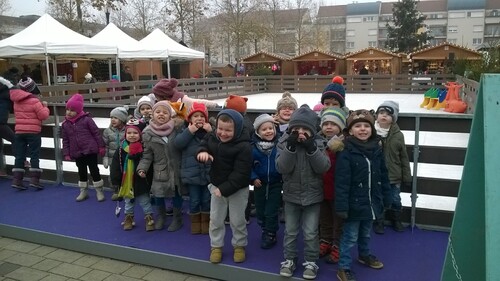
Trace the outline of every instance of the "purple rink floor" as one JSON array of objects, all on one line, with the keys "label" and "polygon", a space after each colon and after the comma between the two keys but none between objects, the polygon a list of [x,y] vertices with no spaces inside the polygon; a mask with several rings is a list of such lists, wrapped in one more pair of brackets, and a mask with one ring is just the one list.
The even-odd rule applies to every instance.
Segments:
[{"label": "purple rink floor", "polygon": [[[278,275],[280,263],[283,259],[282,246],[283,224],[279,233],[279,243],[273,249],[263,250],[259,248],[260,230],[253,217],[248,229],[249,233],[249,243],[247,247],[247,260],[240,265],[232,262],[232,248],[230,242],[230,229],[228,225],[222,265],[211,265],[208,261],[210,246],[208,235],[190,235],[188,215],[184,215],[185,226],[178,232],[159,231],[145,233],[142,209],[136,208],[136,227],[131,231],[122,231],[120,223],[123,218],[123,212],[118,219],[114,213],[116,203],[110,200],[110,193],[106,193],[108,200],[99,204],[95,199],[95,192],[90,191],[91,198],[79,204],[74,200],[78,192],[78,188],[59,185],[46,186],[45,190],[39,191],[32,189],[21,192],[10,187],[10,180],[0,179],[0,225],[26,229],[119,246],[130,249],[140,249],[162,255],[170,255],[185,258],[188,262],[196,261],[208,267],[207,272],[221,270],[226,268],[250,270],[272,274],[268,280],[288,280]],[[356,274],[357,280],[384,281],[429,281],[440,280],[441,272],[445,256],[448,234],[444,232],[422,230],[415,228],[413,234],[409,229],[403,233],[397,233],[387,227],[385,235],[372,235],[372,252],[386,265],[379,271],[362,266],[354,259],[352,269]],[[337,266],[328,264],[321,260],[318,264],[320,269],[316,280],[335,280]],[[225,280],[249,280],[240,276],[226,275]],[[300,266],[296,271],[294,277],[300,280],[303,273]],[[109,251],[106,256],[121,260],[121,256],[109,256]],[[184,268],[177,269],[188,273],[194,273]],[[353,251],[351,256],[356,257],[357,253]],[[199,270],[196,275],[205,275]],[[208,272],[206,277],[215,277]],[[1,231],[0,236],[6,236]],[[303,248],[301,242],[299,248]]]}]

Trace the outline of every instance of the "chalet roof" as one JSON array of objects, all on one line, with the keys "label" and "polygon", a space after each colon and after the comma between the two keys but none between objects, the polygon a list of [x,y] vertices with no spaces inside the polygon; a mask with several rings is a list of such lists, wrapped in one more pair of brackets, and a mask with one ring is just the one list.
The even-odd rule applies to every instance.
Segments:
[{"label": "chalet roof", "polygon": [[468,53],[472,55],[471,57],[467,57],[468,59],[472,59],[474,58],[479,59],[483,56],[478,51],[462,46],[455,44],[447,42],[443,42],[443,43],[433,46],[428,47],[411,53],[409,54],[412,58],[417,59],[426,59],[431,58],[431,56],[426,54],[431,54],[433,50],[435,50],[446,47],[447,46],[464,51],[464,53]]},{"label": "chalet roof", "polygon": [[290,60],[291,56],[289,56],[285,54],[278,54],[272,53],[265,51],[260,51],[260,52],[250,55],[241,59],[241,62],[248,63],[271,62],[280,61],[285,61]]},{"label": "chalet roof", "polygon": [[360,15],[371,15],[375,14],[378,15],[379,13],[380,6],[380,2],[370,2],[368,3],[358,3],[348,4],[346,10],[346,14],[347,16]]},{"label": "chalet roof", "polygon": [[448,10],[462,10],[481,9],[485,9],[486,5],[486,0],[476,0],[472,1],[468,0],[448,0],[447,6]]},{"label": "chalet roof", "polygon": [[346,5],[339,5],[335,6],[323,6],[319,7],[318,13],[317,17],[320,18],[321,17],[325,18],[332,17],[345,17],[346,15]]},{"label": "chalet roof", "polygon": [[292,61],[298,61],[305,60],[309,61],[313,60],[310,55],[311,55],[318,58],[318,60],[336,59],[340,59],[343,57],[329,52],[325,52],[320,50],[311,50],[311,51],[303,53],[291,58]]},{"label": "chalet roof", "polygon": [[227,63],[221,63],[219,64],[212,64],[211,63],[210,68],[226,68],[224,67],[234,68],[234,65]]},{"label": "chalet roof", "polygon": [[[373,47],[367,47],[369,48],[362,49],[356,52],[352,53],[349,54],[344,57],[346,60],[353,60],[360,59],[359,57],[361,57],[361,59],[392,59],[394,57],[400,57],[400,55],[387,50]],[[365,53],[372,55],[372,56],[367,57],[361,55]]]}]

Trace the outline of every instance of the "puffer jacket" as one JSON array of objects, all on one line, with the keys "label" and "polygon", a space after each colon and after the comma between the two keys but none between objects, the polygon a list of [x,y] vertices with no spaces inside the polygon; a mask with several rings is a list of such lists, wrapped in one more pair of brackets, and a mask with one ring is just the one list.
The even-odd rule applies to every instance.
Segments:
[{"label": "puffer jacket", "polygon": [[285,132],[278,142],[278,152],[276,162],[277,170],[282,174],[283,180],[283,200],[289,202],[303,206],[308,206],[313,204],[320,203],[323,199],[323,175],[330,167],[330,160],[325,152],[326,140],[318,134],[314,135],[317,148],[313,154],[307,154],[303,145],[298,145],[295,152],[289,151],[286,147],[287,140],[289,135]]},{"label": "puffer jacket", "polygon": [[258,179],[261,181],[263,186],[272,185],[282,182],[281,174],[277,171],[276,166],[276,158],[277,150],[276,146],[277,142],[277,139],[274,140],[275,146],[271,149],[267,151],[263,151],[258,145],[257,143],[262,140],[254,133],[252,140],[253,145],[252,152],[253,165],[252,167],[251,184],[254,180]]},{"label": "puffer jacket", "polygon": [[62,125],[63,153],[64,157],[69,155],[73,160],[79,158],[85,155],[98,154],[100,148],[106,148],[99,129],[88,112],[77,118],[74,123],[68,120],[63,121]]},{"label": "puffer jacket", "polygon": [[41,132],[42,125],[42,121],[48,119],[50,112],[48,108],[42,104],[38,97],[28,92],[24,91],[20,89],[10,89],[10,98],[14,104],[14,113],[16,121],[15,126],[15,130],[16,134],[25,134],[30,133],[37,134]]},{"label": "puffer jacket", "polygon": [[371,140],[373,149],[372,157],[369,158],[364,155],[355,143],[348,138],[345,143],[345,147],[343,151],[339,152],[337,156],[335,186],[335,195],[336,212],[348,212],[348,220],[370,220],[382,217],[384,206],[390,206],[392,199],[391,193],[385,161],[381,145],[377,144],[380,140],[376,139]]},{"label": "puffer jacket", "polygon": [[120,146],[121,141],[124,139],[125,133],[125,127],[118,129],[111,126],[103,130],[103,140],[105,144],[106,148],[106,152],[104,157],[107,157],[111,167],[111,162],[114,156],[115,152]]},{"label": "puffer jacket", "polygon": [[403,133],[400,130],[399,126],[396,124],[392,124],[389,130],[387,137],[383,138],[382,139],[383,146],[386,164],[387,164],[389,179],[391,184],[411,183],[411,174],[409,162],[409,158],[407,152]]},{"label": "puffer jacket", "polygon": [[196,156],[203,138],[207,133],[204,129],[200,129],[194,134],[191,133],[187,127],[179,134],[177,134],[173,142],[175,147],[182,152],[181,167],[181,179],[182,183],[192,185],[206,185],[210,182],[209,173],[211,165],[198,162]]}]

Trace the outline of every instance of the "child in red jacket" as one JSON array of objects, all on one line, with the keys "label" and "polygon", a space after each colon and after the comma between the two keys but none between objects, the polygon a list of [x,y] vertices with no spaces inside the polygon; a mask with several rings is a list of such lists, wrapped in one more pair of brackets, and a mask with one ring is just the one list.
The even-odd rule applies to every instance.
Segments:
[{"label": "child in red jacket", "polygon": [[38,90],[34,81],[30,77],[25,77],[19,83],[22,89],[10,89],[10,97],[14,105],[14,112],[16,120],[14,144],[15,142],[15,164],[12,170],[13,176],[12,187],[22,190],[28,189],[23,185],[24,169],[24,163],[27,151],[30,151],[30,186],[34,187],[38,189],[44,189],[40,183],[40,179],[42,171],[40,167],[39,155],[41,146],[41,133],[42,121],[47,119],[50,113],[45,101],[41,102],[36,94],[31,93]]}]

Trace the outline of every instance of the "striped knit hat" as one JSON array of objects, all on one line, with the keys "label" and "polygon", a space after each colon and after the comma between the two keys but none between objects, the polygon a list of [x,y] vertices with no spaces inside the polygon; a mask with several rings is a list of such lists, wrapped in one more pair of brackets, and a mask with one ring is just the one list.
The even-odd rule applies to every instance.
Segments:
[{"label": "striped knit hat", "polygon": [[342,132],[346,126],[346,119],[347,117],[345,113],[342,109],[333,107],[326,107],[328,108],[324,108],[321,112],[321,125],[322,127],[324,123],[329,121],[334,123],[335,124],[339,127]]}]

